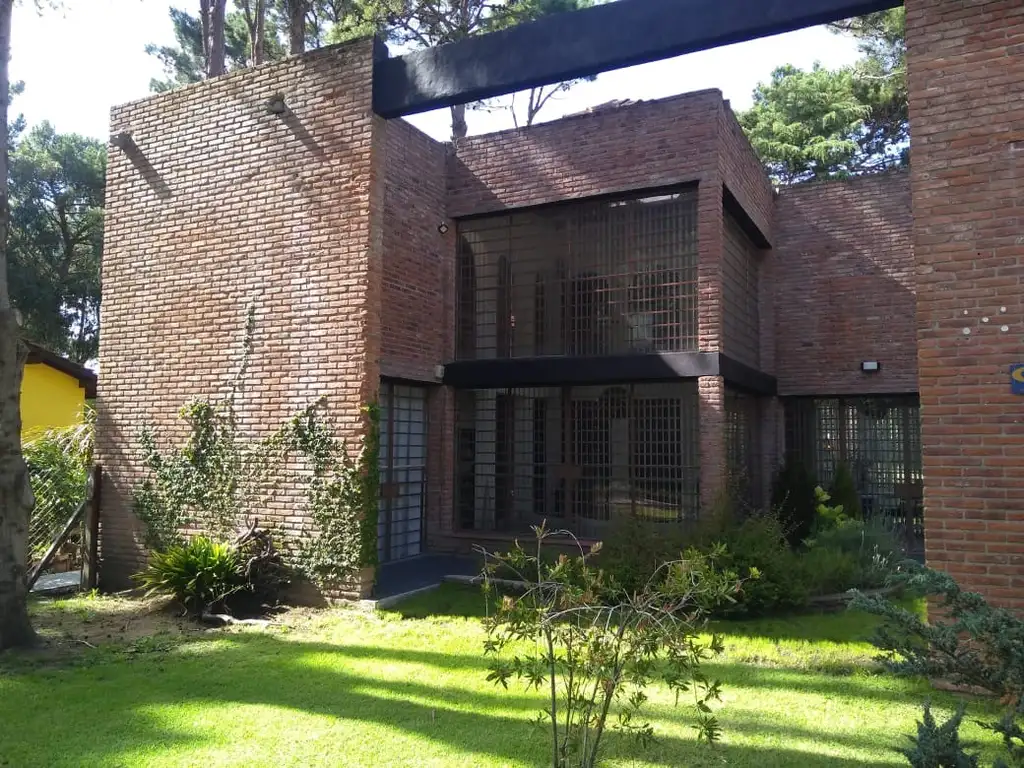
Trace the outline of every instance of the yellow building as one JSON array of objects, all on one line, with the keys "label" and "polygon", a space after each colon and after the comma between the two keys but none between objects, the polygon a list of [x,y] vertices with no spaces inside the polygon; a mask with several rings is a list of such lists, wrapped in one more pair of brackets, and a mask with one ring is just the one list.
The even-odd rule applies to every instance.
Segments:
[{"label": "yellow building", "polygon": [[46,429],[73,425],[83,420],[86,400],[96,397],[97,374],[89,369],[30,342],[26,342],[29,349],[29,355],[25,366],[21,392],[22,439],[31,434]]}]

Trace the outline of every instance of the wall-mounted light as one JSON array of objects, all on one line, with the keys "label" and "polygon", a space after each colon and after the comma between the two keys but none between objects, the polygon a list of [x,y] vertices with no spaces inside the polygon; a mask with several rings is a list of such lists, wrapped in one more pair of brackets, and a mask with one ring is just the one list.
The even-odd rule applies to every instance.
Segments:
[{"label": "wall-mounted light", "polygon": [[861,361],[861,370],[866,373],[876,373],[880,371],[880,362],[876,361]]},{"label": "wall-mounted light", "polygon": [[439,234],[444,235],[448,233],[449,227],[447,223],[443,222],[438,225],[437,230]]}]

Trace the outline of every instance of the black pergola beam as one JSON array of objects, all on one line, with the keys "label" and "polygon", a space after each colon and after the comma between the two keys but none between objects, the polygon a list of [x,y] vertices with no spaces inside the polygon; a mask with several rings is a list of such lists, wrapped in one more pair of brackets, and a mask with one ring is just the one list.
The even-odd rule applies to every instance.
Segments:
[{"label": "black pergola beam", "polygon": [[785,32],[899,6],[902,0],[620,0],[578,11],[551,15],[530,23],[393,58],[379,58],[374,65],[373,111],[387,119],[500,95]]}]

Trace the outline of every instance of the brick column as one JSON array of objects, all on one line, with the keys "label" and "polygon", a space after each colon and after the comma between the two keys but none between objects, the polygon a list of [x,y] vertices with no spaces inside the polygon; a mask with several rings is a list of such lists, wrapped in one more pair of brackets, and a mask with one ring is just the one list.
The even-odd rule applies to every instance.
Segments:
[{"label": "brick column", "polygon": [[724,486],[727,476],[727,462],[725,442],[725,388],[724,377],[700,377],[698,381],[699,405],[700,453],[700,499],[702,512],[709,509]]},{"label": "brick column", "polygon": [[1024,231],[1021,227],[1024,192],[1024,107],[1019,86],[1024,80],[1024,5],[1018,0],[906,0],[910,112],[912,124],[912,197],[918,282],[917,313],[923,454],[926,557],[929,564],[952,573],[965,588],[980,592],[999,605],[1024,610],[1024,397],[1011,395],[1009,365],[1024,361]]}]

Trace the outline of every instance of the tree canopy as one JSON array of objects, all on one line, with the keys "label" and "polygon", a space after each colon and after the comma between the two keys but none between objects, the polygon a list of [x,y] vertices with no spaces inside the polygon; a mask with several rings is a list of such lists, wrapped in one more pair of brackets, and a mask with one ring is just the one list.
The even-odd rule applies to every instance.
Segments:
[{"label": "tree canopy", "polygon": [[909,127],[906,84],[904,11],[902,7],[831,25],[834,32],[856,36],[862,56],[853,66],[833,70],[817,66],[805,71],[789,65],[775,70],[770,81],[755,88],[753,106],[738,118],[772,178],[782,184],[818,178],[833,178],[883,171],[909,162]]},{"label": "tree canopy", "polygon": [[8,268],[12,301],[21,314],[23,335],[55,351],[83,363],[97,356],[106,148],[101,142],[74,134],[58,134],[50,124],[43,122],[17,141],[11,154],[9,170],[10,230],[8,245]]}]

